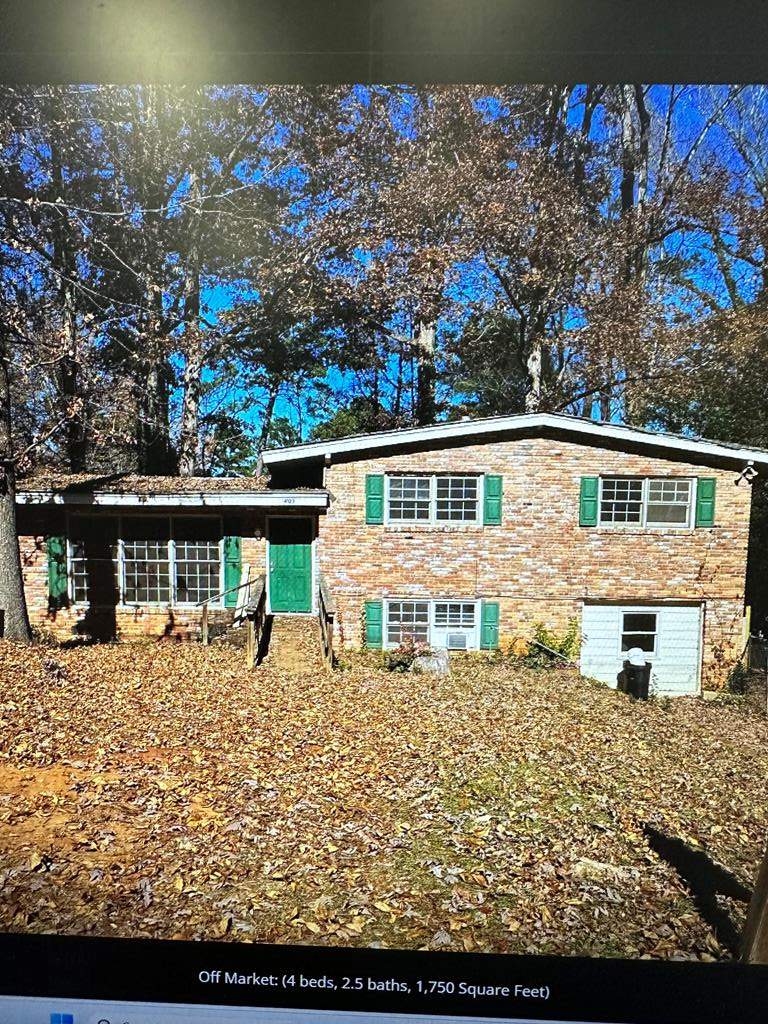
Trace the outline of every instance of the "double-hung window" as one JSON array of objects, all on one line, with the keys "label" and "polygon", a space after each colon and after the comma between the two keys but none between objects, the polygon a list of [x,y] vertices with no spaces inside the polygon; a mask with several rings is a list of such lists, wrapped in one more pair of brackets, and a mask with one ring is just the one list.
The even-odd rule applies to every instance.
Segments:
[{"label": "double-hung window", "polygon": [[395,647],[410,639],[418,642],[429,643],[430,601],[389,601],[387,605],[386,640],[388,647]]},{"label": "double-hung window", "polygon": [[386,477],[386,521],[390,524],[455,525],[476,524],[480,522],[481,476],[477,475],[432,475],[391,475]]},{"label": "double-hung window", "polygon": [[672,527],[687,527],[691,525],[694,493],[694,481],[689,478],[615,478],[601,478],[600,486],[599,521],[601,525],[630,525]]},{"label": "double-hung window", "polygon": [[469,600],[388,600],[386,604],[386,647],[396,647],[409,639],[427,644],[433,647],[454,650],[473,650],[479,648],[479,615],[478,602]]}]

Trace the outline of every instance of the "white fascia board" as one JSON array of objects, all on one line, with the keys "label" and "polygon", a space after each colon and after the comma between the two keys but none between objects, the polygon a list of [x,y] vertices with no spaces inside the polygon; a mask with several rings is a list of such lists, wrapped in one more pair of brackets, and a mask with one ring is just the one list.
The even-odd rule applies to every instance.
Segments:
[{"label": "white fascia board", "polygon": [[328,494],[324,492],[303,492],[279,491],[199,493],[151,494],[95,492],[17,491],[17,503],[28,505],[75,505],[141,508],[148,507],[235,507],[256,508],[295,507],[324,509],[328,507]]},{"label": "white fascia board", "polygon": [[538,428],[552,429],[567,437],[614,441],[686,453],[694,463],[698,458],[713,457],[738,462],[768,464],[768,452],[719,444],[712,441],[696,440],[682,436],[652,432],[565,416],[544,413],[463,421],[454,421],[423,427],[376,433],[269,450],[263,453],[263,461],[268,465],[350,453],[365,453],[384,448],[398,447],[416,443],[464,438],[470,443],[483,435],[504,433],[515,434]]}]

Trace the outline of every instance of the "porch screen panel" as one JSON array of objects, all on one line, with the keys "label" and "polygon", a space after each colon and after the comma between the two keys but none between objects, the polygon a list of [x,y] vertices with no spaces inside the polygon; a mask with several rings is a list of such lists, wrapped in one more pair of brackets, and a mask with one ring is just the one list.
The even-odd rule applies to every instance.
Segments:
[{"label": "porch screen panel", "polygon": [[170,519],[149,517],[126,517],[123,522],[124,601],[131,604],[171,604],[170,552]]},{"label": "porch screen panel", "polygon": [[176,517],[174,523],[176,601],[180,603],[197,604],[215,596],[223,589],[221,575],[221,532],[219,520],[208,517]]},{"label": "porch screen panel", "polygon": [[118,573],[117,522],[114,517],[100,516],[73,515],[70,521],[69,538],[71,597],[75,603],[112,606],[117,603],[119,591]]}]

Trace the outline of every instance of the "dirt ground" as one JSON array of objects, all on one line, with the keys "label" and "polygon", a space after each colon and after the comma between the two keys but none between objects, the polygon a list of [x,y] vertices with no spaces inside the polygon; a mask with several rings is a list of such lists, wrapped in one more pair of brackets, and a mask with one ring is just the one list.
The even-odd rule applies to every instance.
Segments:
[{"label": "dirt ground", "polygon": [[570,673],[525,670],[506,660],[477,656],[455,663],[450,678],[384,672],[374,657],[356,659],[340,672],[290,675],[263,667],[246,674],[242,652],[226,647],[147,643],[61,649],[0,643],[0,924],[4,930],[416,948],[716,960],[732,957],[768,827],[768,721],[748,700],[705,702],[690,698],[640,703]]}]

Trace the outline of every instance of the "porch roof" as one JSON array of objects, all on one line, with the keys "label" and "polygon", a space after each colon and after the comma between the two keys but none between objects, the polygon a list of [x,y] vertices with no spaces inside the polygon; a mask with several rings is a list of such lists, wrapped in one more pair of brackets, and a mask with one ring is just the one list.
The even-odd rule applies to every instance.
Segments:
[{"label": "porch roof", "polygon": [[17,487],[17,503],[27,505],[63,505],[129,507],[185,507],[310,508],[325,509],[329,502],[328,492],[322,489],[299,488],[269,490],[263,477],[244,478],[226,477],[158,477],[129,474],[93,475],[59,475],[33,477],[20,481]]},{"label": "porch roof", "polygon": [[263,453],[264,464],[271,466],[292,462],[330,461],[335,455],[348,460],[365,459],[373,451],[419,448],[437,448],[476,443],[517,436],[560,438],[587,445],[617,449],[652,449],[661,456],[682,458],[693,463],[756,464],[768,465],[768,450],[748,447],[696,437],[585,419],[559,413],[533,413],[451,421],[424,426],[357,435],[269,450]]}]

